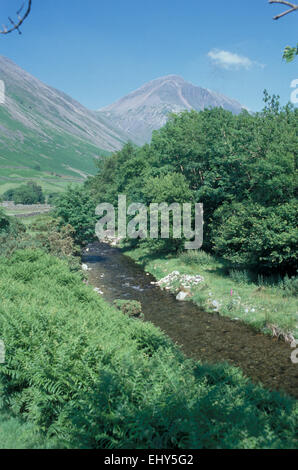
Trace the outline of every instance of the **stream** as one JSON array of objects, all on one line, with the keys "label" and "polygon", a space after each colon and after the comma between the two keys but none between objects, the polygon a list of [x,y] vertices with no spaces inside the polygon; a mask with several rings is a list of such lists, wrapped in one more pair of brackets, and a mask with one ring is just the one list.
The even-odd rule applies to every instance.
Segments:
[{"label": "stream", "polygon": [[126,256],[118,249],[102,243],[89,244],[88,251],[83,252],[82,261],[91,269],[88,273],[89,283],[103,291],[103,296],[107,301],[112,303],[115,299],[137,300],[141,302],[146,321],[150,321],[166,333],[173,341],[179,345],[186,356],[208,363],[228,362],[232,365],[240,367],[246,376],[251,378],[254,383],[261,382],[266,388],[284,391],[298,399],[298,364],[293,364],[291,360],[291,347],[283,341],[266,336],[241,322],[220,316],[216,313],[206,313],[190,301],[182,302],[177,301],[174,295],[150,283],[156,278],[145,273],[142,267]]}]

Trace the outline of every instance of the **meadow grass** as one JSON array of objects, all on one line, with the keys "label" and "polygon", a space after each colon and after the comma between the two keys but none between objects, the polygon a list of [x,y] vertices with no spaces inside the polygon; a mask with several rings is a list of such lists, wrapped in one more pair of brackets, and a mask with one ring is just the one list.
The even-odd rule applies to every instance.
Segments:
[{"label": "meadow grass", "polygon": [[[20,122],[13,120],[5,108],[1,106],[0,111],[0,119],[3,126],[15,135],[23,136],[20,138],[15,138],[12,145],[11,135],[2,134],[2,148],[5,149],[0,156],[0,163],[2,167],[0,174],[10,171],[10,173],[26,177],[26,173],[34,171],[38,167],[44,172],[62,175],[79,176],[72,169],[78,170],[88,174],[94,174],[96,170],[94,163],[94,159],[100,155],[107,155],[110,153],[101,149],[94,145],[76,136],[47,127],[41,127],[38,134],[33,130],[29,129]],[[44,138],[40,135],[44,132]],[[8,166],[13,167],[9,171]],[[24,174],[19,174],[24,170]]]},{"label": "meadow grass", "polygon": [[221,315],[236,318],[266,333],[272,334],[272,329],[270,325],[276,326],[286,335],[291,334],[298,339],[298,321],[297,280],[295,284],[296,295],[293,289],[285,289],[282,281],[278,282],[271,278],[267,279],[262,276],[256,276],[246,270],[236,270],[228,267],[226,263],[219,260],[201,250],[196,252],[191,251],[182,253],[176,256],[168,255],[160,255],[152,253],[148,247],[142,246],[132,249],[125,247],[125,253],[143,266],[146,271],[151,273],[159,280],[177,269],[181,274],[202,275],[205,282],[192,288],[192,300],[203,309],[211,312],[215,310],[212,301],[216,301],[219,306],[218,310]]}]

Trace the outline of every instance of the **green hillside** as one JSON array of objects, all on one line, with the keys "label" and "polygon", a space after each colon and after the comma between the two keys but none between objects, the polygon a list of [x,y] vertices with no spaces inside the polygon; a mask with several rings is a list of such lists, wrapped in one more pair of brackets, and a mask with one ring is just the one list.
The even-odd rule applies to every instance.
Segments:
[{"label": "green hillside", "polygon": [[4,107],[0,107],[0,121],[2,129],[0,144],[0,194],[12,187],[17,186],[24,180],[34,180],[40,183],[45,191],[58,191],[70,182],[82,182],[85,176],[95,173],[94,159],[109,153],[77,137],[61,131],[60,133],[54,129],[41,129],[45,133],[43,138],[33,130],[28,129],[20,122],[13,120]]},{"label": "green hillside", "polygon": [[101,118],[64,93],[43,83],[19,67],[7,58],[0,56],[0,76],[5,85],[5,102],[0,105],[0,194],[12,187],[19,185],[20,181],[32,179],[41,184],[45,191],[60,191],[67,183],[83,181],[86,176],[95,173],[94,159],[121,148],[127,138]]}]

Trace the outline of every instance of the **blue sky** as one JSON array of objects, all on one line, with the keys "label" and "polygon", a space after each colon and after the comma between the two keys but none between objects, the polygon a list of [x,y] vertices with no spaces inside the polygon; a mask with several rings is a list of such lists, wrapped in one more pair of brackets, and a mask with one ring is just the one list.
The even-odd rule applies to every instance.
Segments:
[{"label": "blue sky", "polygon": [[[16,33],[0,37],[0,54],[8,57],[35,76],[50,85],[62,90],[91,109],[97,109],[114,101],[152,79],[169,74],[177,74],[194,84],[218,91],[237,100],[252,110],[262,109],[262,95],[264,88],[281,96],[282,103],[289,101],[291,92],[290,84],[298,75],[298,61],[288,65],[281,60],[283,46],[297,44],[298,13],[294,13],[276,21],[272,20],[273,15],[283,10],[282,6],[268,4],[268,0],[98,0],[33,0],[32,13],[23,25],[21,37]],[[17,10],[23,0],[2,0],[0,24]]]}]

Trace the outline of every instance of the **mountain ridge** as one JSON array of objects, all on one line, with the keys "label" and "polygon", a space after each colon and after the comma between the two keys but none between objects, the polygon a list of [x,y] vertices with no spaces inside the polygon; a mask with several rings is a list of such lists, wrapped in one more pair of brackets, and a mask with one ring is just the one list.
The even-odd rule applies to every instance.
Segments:
[{"label": "mountain ridge", "polygon": [[20,180],[33,179],[46,186],[49,184],[61,190],[66,179],[76,181],[96,172],[94,160],[110,152],[119,150],[129,140],[138,145],[142,145],[150,140],[152,131],[161,127],[166,123],[170,113],[193,109],[199,110],[211,106],[222,106],[238,114],[243,108],[239,103],[215,92],[191,84],[178,75],[173,74],[151,80],[114,103],[97,111],[90,110],[63,92],[44,83],[17,65],[9,59],[0,55],[0,78],[5,82],[6,94],[5,103],[0,105],[0,192],[18,184]]},{"label": "mountain ridge", "polygon": [[0,105],[0,178],[1,192],[18,184],[21,180],[32,179],[42,183],[45,187],[49,185],[58,190],[62,188],[64,181],[77,181],[96,172],[94,160],[100,156],[121,148],[128,138],[120,129],[116,129],[112,124],[92,111],[86,108],[67,94],[44,83],[17,65],[9,59],[0,55],[0,77],[5,85],[5,102]]},{"label": "mountain ridge", "polygon": [[166,122],[169,114],[193,109],[199,111],[211,107],[222,107],[238,115],[244,108],[240,103],[217,92],[197,86],[185,80],[179,75],[171,74],[154,79],[142,85],[142,86],[109,105],[97,110],[98,115],[111,121],[119,129],[128,134],[133,136],[135,143],[142,144],[149,141],[152,135],[152,131],[161,128]]}]

